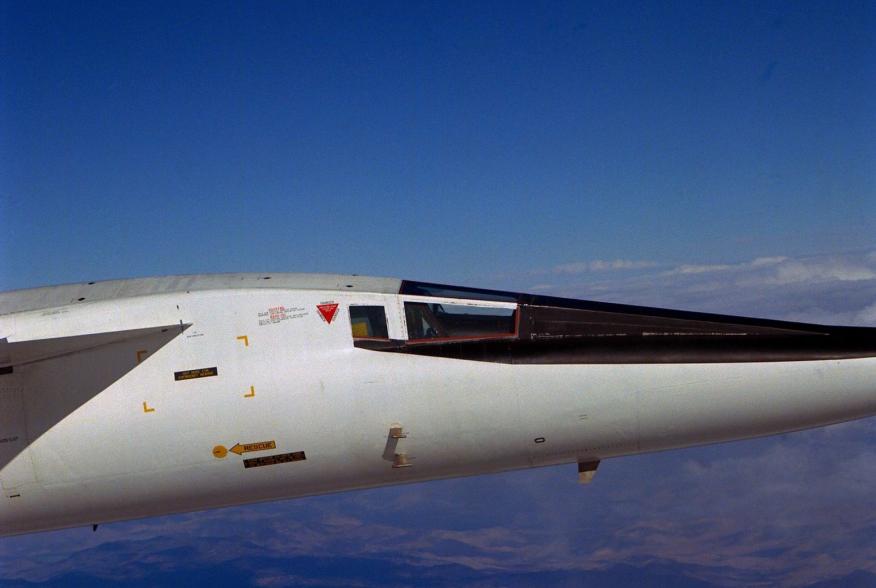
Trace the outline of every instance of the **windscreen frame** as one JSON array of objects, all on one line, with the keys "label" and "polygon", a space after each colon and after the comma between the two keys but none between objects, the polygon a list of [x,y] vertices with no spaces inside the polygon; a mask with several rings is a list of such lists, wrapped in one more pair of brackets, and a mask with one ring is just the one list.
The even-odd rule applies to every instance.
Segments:
[{"label": "windscreen frame", "polygon": [[[514,339],[518,337],[520,329],[520,320],[521,312],[518,304],[509,302],[500,302],[470,299],[403,295],[399,300],[405,338],[405,343],[413,345],[483,340]],[[452,306],[458,306],[491,309],[512,310],[512,316],[513,330],[507,332],[487,333],[475,335],[422,337],[416,338],[410,338],[411,330],[408,321],[406,303],[425,304],[434,304]]]}]

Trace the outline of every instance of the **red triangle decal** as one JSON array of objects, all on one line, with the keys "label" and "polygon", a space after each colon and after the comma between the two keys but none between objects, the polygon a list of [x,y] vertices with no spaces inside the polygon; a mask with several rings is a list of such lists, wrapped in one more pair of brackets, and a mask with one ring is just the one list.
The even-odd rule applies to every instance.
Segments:
[{"label": "red triangle decal", "polygon": [[318,304],[317,308],[319,312],[325,321],[330,324],[335,317],[336,316],[339,305],[338,303],[326,303],[322,304]]}]

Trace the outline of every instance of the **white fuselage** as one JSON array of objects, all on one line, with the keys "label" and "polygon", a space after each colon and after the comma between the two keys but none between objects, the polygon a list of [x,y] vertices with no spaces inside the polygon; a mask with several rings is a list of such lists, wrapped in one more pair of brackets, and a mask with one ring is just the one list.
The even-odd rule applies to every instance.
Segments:
[{"label": "white fuselage", "polygon": [[[157,335],[125,340],[27,363],[0,377],[0,418],[1,456],[0,534],[11,534],[343,490],[610,457],[778,433],[876,414],[876,358],[786,362],[587,365],[515,365],[379,352],[354,347],[348,311],[350,303],[384,305],[390,337],[404,339],[406,326],[401,301],[417,297],[381,292],[257,287],[170,292],[56,306],[0,316],[0,332],[10,343],[181,324],[166,345]],[[304,451],[306,458],[244,468],[244,459]],[[275,448],[225,453],[220,449],[271,442]],[[339,304],[329,323],[318,311],[317,305],[328,302]],[[394,467],[393,455],[403,453],[411,467]],[[394,440],[387,432],[399,426],[406,436]],[[121,362],[134,365],[113,374],[112,366]],[[188,376],[215,367],[216,375]]]}]

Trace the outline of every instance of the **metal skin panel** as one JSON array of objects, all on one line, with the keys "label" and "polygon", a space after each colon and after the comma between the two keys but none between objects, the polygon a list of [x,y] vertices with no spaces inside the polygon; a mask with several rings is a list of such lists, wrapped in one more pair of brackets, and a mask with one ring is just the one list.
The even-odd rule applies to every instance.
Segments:
[{"label": "metal skin panel", "polygon": [[[16,478],[15,497],[0,495],[0,534],[12,534],[283,498],[568,462],[589,462],[624,455],[777,433],[876,415],[876,358],[727,363],[515,364],[374,351],[353,345],[348,305],[385,305],[390,339],[405,340],[403,296],[384,292],[270,288],[226,290],[183,291],[91,302],[48,315],[41,309],[0,317],[0,337],[18,341],[85,334],[87,324],[95,325],[94,333],[182,323],[191,326],[167,341],[159,338],[127,340],[22,366],[0,378],[16,395],[7,397],[4,406],[20,403],[23,423],[4,414],[0,427],[27,431],[31,475],[23,477],[16,461],[1,466],[0,480]],[[316,307],[337,304],[328,321]],[[401,453],[409,467],[394,467],[394,455]],[[178,372],[193,374],[185,379],[175,379]],[[393,428],[404,436],[391,438]]]}]

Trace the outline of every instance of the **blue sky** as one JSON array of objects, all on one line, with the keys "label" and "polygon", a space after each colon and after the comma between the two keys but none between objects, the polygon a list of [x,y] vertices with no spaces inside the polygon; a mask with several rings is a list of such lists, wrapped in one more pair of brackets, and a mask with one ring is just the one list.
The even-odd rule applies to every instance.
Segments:
[{"label": "blue sky", "polygon": [[[870,2],[380,3],[0,2],[0,290],[118,277],[228,271],[319,271],[385,275],[646,304],[846,324],[876,324],[876,7]],[[872,420],[770,439],[616,460],[603,465],[592,488],[577,488],[573,469],[561,467],[193,514],[0,540],[0,585],[160,585],[180,581],[216,585],[626,585],[733,586],[761,582],[797,585],[876,584],[876,447]]]},{"label": "blue sky", "polygon": [[491,274],[592,259],[648,259],[684,263],[843,251],[873,246],[876,109],[871,108],[874,89],[873,3],[494,3],[80,3],[2,3],[2,108],[0,112],[1,286],[6,289],[68,281],[152,274],[242,270],[339,271],[493,285]]}]

